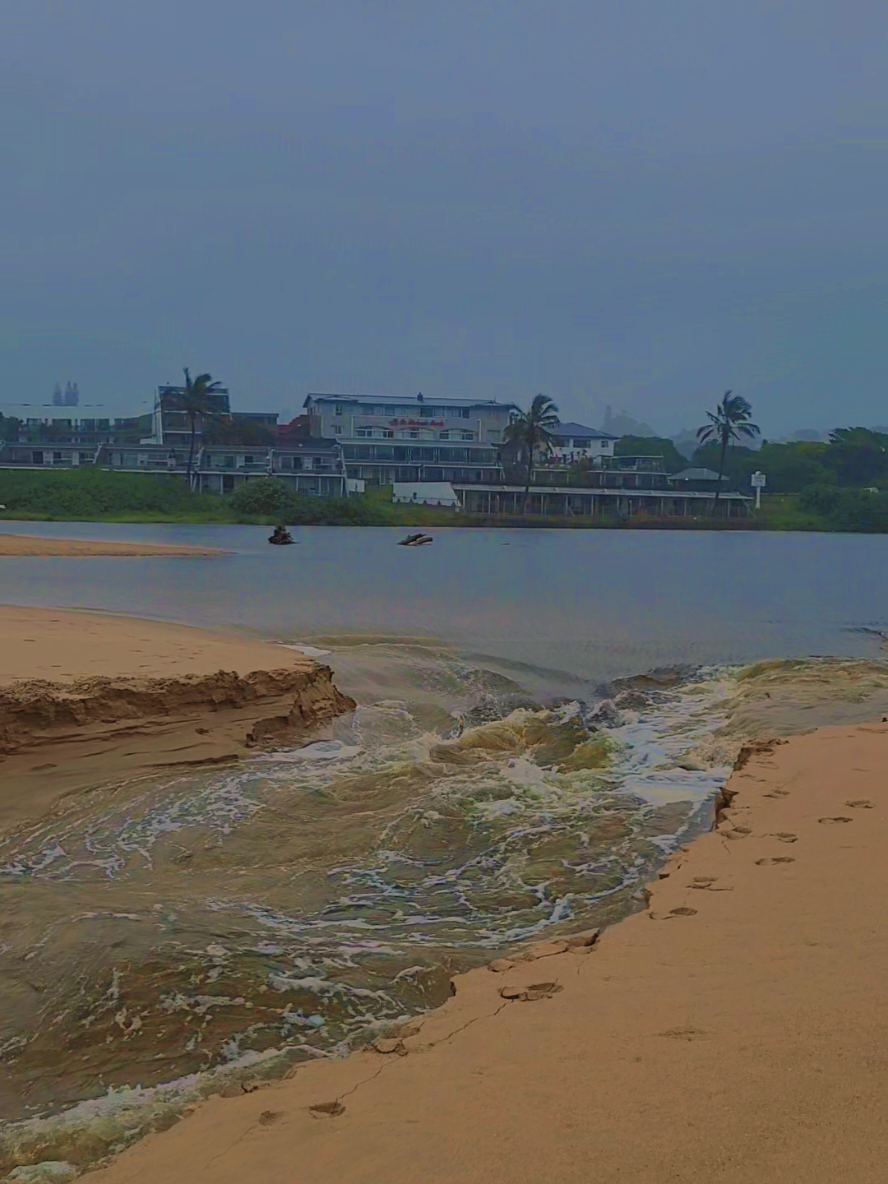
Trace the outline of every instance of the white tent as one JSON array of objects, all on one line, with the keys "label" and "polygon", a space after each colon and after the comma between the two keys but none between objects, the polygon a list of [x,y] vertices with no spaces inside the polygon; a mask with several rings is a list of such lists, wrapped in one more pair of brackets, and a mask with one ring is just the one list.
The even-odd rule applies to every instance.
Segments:
[{"label": "white tent", "polygon": [[453,508],[459,508],[459,502],[456,494],[450,482],[427,482],[425,483],[393,483],[393,502],[445,506]]}]

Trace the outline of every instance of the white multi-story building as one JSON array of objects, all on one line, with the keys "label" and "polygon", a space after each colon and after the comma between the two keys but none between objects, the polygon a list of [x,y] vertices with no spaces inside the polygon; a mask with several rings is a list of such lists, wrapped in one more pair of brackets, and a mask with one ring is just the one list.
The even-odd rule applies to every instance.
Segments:
[{"label": "white multi-story building", "polygon": [[337,441],[342,446],[348,477],[377,483],[455,481],[480,482],[498,480],[501,472],[498,451],[516,404],[479,399],[425,399],[421,394],[414,397],[311,394],[304,400],[313,436]]},{"label": "white multi-story building", "polygon": [[569,463],[584,459],[591,460],[601,457],[609,457],[614,455],[614,445],[619,437],[572,422],[559,424],[555,433],[556,441],[552,454],[553,458]]}]

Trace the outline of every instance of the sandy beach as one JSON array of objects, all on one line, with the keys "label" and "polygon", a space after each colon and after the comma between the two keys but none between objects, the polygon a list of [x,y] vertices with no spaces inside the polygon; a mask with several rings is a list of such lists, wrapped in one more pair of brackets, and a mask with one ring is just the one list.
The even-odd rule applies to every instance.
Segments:
[{"label": "sandy beach", "polygon": [[159,1184],[179,1178],[197,1183],[410,1184],[445,1179],[463,1184],[512,1184],[516,1181],[747,1184],[767,1179],[789,1182],[882,1181],[885,1173],[886,1019],[883,1004],[888,965],[885,920],[888,856],[888,725],[832,728],[762,748],[736,770],[721,800],[716,830],[670,861],[641,911],[598,938],[531,946],[519,957],[455,978],[449,1003],[349,1058],[297,1066],[290,1080],[258,1089],[248,1081],[232,1096],[213,1098],[172,1129],[145,1139],[95,1175],[96,1184]]},{"label": "sandy beach", "polygon": [[226,554],[223,550],[200,547],[90,540],[57,539],[23,535],[0,533],[0,558],[8,557],[211,557]]},{"label": "sandy beach", "polygon": [[0,799],[0,826],[46,812],[65,793],[125,773],[156,767],[193,766],[236,760],[269,737],[303,734],[352,704],[334,688],[330,670],[302,654],[279,645],[210,633],[193,628],[85,612],[3,607],[0,611],[0,770],[4,786]]}]

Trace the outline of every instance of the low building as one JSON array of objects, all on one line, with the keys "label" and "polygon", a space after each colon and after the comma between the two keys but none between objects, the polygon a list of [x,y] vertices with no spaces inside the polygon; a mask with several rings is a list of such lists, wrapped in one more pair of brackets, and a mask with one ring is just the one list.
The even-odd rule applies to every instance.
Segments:
[{"label": "low building", "polygon": [[[716,489],[721,481],[720,487],[723,491],[730,480],[725,476],[719,477],[718,473],[707,468],[691,467],[671,476],[670,481],[676,489],[706,492],[714,495]],[[724,495],[720,493],[720,497]]]},{"label": "low building", "polygon": [[203,492],[221,494],[233,493],[252,477],[271,476],[285,481],[295,493],[326,497],[346,496],[347,490],[341,451],[336,441],[319,439],[293,440],[289,445],[266,448],[242,448],[220,445],[203,446],[197,457],[194,480],[195,488]]},{"label": "low building", "polygon": [[612,457],[614,445],[619,438],[605,432],[572,422],[560,423],[554,433],[556,441],[551,454],[558,460],[570,463],[574,463],[584,460],[595,460],[601,457]]},{"label": "low building", "polygon": [[37,444],[8,441],[0,444],[0,468],[69,468],[95,464],[103,445],[94,446],[68,442],[60,443],[45,441]]},{"label": "low building", "polygon": [[[509,485],[482,486],[457,484],[454,488],[461,506],[467,513],[486,515],[523,515],[627,518],[640,515],[652,517],[705,517],[711,514],[712,494],[700,492],[644,488],[596,488],[532,485],[527,495],[523,486]],[[744,517],[749,513],[750,498],[737,493],[727,493],[720,496],[721,513],[727,517]]]},{"label": "low building", "polygon": [[[199,447],[195,452],[191,470],[192,487],[199,491],[221,495],[233,493],[251,478],[273,476],[286,482],[296,493],[326,497],[345,496],[346,488],[341,452],[335,441],[304,440],[282,447],[247,448],[221,445]],[[19,469],[71,469],[89,465],[109,471],[161,475],[185,481],[188,475],[189,447],[151,444],[103,444],[89,450],[74,444],[45,445],[41,447],[6,443],[0,445],[0,468]]]}]

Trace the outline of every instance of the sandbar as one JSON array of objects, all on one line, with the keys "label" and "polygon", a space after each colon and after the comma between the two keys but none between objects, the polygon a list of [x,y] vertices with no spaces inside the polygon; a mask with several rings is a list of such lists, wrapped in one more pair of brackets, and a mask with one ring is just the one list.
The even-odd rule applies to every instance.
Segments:
[{"label": "sandbar", "polygon": [[453,980],[453,996],[445,1006],[387,1034],[385,1043],[342,1059],[297,1065],[288,1081],[209,1100],[178,1125],[142,1140],[89,1179],[98,1184],[246,1184],[426,1184],[442,1179],[454,1184],[650,1184],[671,1181],[717,1184],[882,1182],[888,1160],[888,1011],[885,1007],[888,955],[888,725],[831,728],[744,752],[718,802],[714,831],[672,858],[635,916],[573,948],[553,940]]},{"label": "sandbar", "polygon": [[0,533],[0,557],[213,557],[227,554],[223,549],[189,546],[133,543],[113,541],[64,539]]},{"label": "sandbar", "polygon": [[262,745],[295,741],[354,704],[334,686],[330,668],[283,645],[183,626],[77,611],[0,606],[0,828],[44,813],[70,792],[145,770],[236,761]]}]

